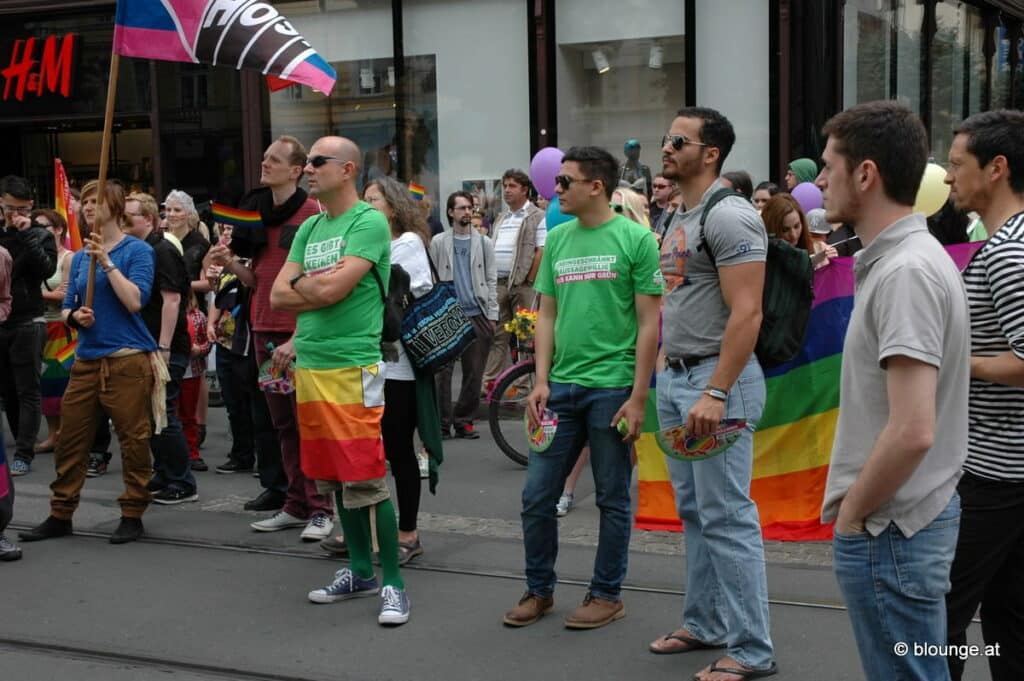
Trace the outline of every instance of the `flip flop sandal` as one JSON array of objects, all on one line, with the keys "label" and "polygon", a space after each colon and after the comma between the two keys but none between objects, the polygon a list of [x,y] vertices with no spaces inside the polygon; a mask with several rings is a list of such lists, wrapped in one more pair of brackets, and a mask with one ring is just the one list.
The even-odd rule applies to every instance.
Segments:
[{"label": "flip flop sandal", "polygon": [[684,635],[679,635],[671,632],[660,639],[660,641],[678,641],[687,644],[687,647],[680,647],[669,649],[662,649],[656,648],[654,644],[649,645],[649,651],[654,654],[664,655],[677,654],[681,654],[698,650],[719,649],[726,648],[726,644],[709,644],[695,638]]},{"label": "flip flop sandal", "polygon": [[[742,679],[751,679],[762,678],[774,675],[778,673],[778,669],[777,665],[774,661],[769,668],[764,670],[748,669],[724,667],[720,667],[714,664],[707,670],[711,673],[716,673],[729,674],[738,676]],[[697,676],[692,677],[696,680]]]},{"label": "flip flop sandal", "polygon": [[415,557],[423,554],[423,549],[421,544],[418,540],[414,542],[399,542],[399,565],[404,566]]}]

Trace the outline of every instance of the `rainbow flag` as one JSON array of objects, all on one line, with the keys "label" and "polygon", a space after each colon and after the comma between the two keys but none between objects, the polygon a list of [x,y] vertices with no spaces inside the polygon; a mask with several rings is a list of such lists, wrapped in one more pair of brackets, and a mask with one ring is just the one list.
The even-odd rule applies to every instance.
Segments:
[{"label": "rainbow flag", "polygon": [[330,94],[336,80],[336,72],[296,30],[292,24],[270,3],[251,0],[225,3],[221,0],[117,0],[113,51],[120,55],[150,59],[226,66],[259,70],[264,74],[307,85],[325,94]]},{"label": "rainbow flag", "polygon": [[385,476],[385,457],[381,435],[381,423],[384,407],[384,372],[382,364],[332,369],[312,369],[300,367],[296,369],[296,393],[301,452],[301,469],[310,479],[356,481],[377,479]]},{"label": "rainbow flag", "polygon": [[408,186],[411,195],[413,199],[418,200],[423,200],[425,196],[426,190],[424,186],[414,183],[410,182]]},{"label": "rainbow flag", "polygon": [[[758,506],[763,534],[766,539],[798,541],[831,539],[831,525],[821,525],[820,514],[839,409],[839,394],[842,348],[853,305],[853,258],[839,258],[815,273],[815,295],[809,328],[803,349],[792,361],[766,372],[766,407],[754,437],[754,455],[751,495]],[[635,524],[639,529],[680,531],[682,527],[675,509],[674,495],[664,457],[653,438],[658,426],[654,398],[652,392],[642,435],[637,444],[639,495]],[[981,243],[971,243],[948,247],[947,251],[962,270]]]},{"label": "rainbow flag", "polygon": [[224,224],[232,225],[236,227],[247,228],[262,227],[262,220],[259,211],[255,210],[244,210],[234,208],[214,202],[211,205],[211,212],[215,221]]},{"label": "rainbow flag", "polygon": [[79,228],[77,224],[77,214],[70,209],[72,197],[68,180],[64,166],[59,158],[54,158],[55,184],[55,211],[63,217],[67,224],[67,236],[69,247],[73,252],[82,249],[82,240]]}]

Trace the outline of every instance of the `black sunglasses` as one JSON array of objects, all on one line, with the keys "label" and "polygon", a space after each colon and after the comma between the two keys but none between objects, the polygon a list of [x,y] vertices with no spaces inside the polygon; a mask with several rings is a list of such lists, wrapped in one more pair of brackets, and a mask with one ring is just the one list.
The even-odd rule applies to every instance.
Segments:
[{"label": "black sunglasses", "polygon": [[317,155],[307,159],[307,164],[308,164],[315,168],[320,168],[330,161],[337,161],[344,164],[343,160],[333,156]]},{"label": "black sunglasses", "polygon": [[691,140],[683,135],[665,135],[662,139],[662,148],[669,142],[671,142],[673,148],[677,151],[681,149],[685,145],[709,146],[708,144]]},{"label": "black sunglasses", "polygon": [[554,178],[556,184],[564,191],[568,191],[571,185],[578,182],[588,182],[593,180],[585,178],[579,179],[566,175],[558,175]]}]

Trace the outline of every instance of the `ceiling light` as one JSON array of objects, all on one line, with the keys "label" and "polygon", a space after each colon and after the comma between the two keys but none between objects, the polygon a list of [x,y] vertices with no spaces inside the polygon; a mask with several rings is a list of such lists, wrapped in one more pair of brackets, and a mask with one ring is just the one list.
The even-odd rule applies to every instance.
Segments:
[{"label": "ceiling light", "polygon": [[603,50],[598,49],[592,52],[592,57],[598,73],[603,74],[609,71],[611,67]]}]

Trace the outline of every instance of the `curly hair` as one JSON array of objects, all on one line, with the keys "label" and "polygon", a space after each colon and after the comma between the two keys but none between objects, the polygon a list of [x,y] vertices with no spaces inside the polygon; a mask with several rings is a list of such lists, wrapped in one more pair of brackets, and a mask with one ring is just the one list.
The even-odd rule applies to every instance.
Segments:
[{"label": "curly hair", "polygon": [[406,232],[412,232],[418,235],[427,248],[430,243],[430,233],[424,213],[411,198],[408,188],[391,177],[381,176],[369,182],[363,190],[364,195],[370,187],[376,186],[391,209],[393,215],[388,219],[393,233],[401,235]]}]

